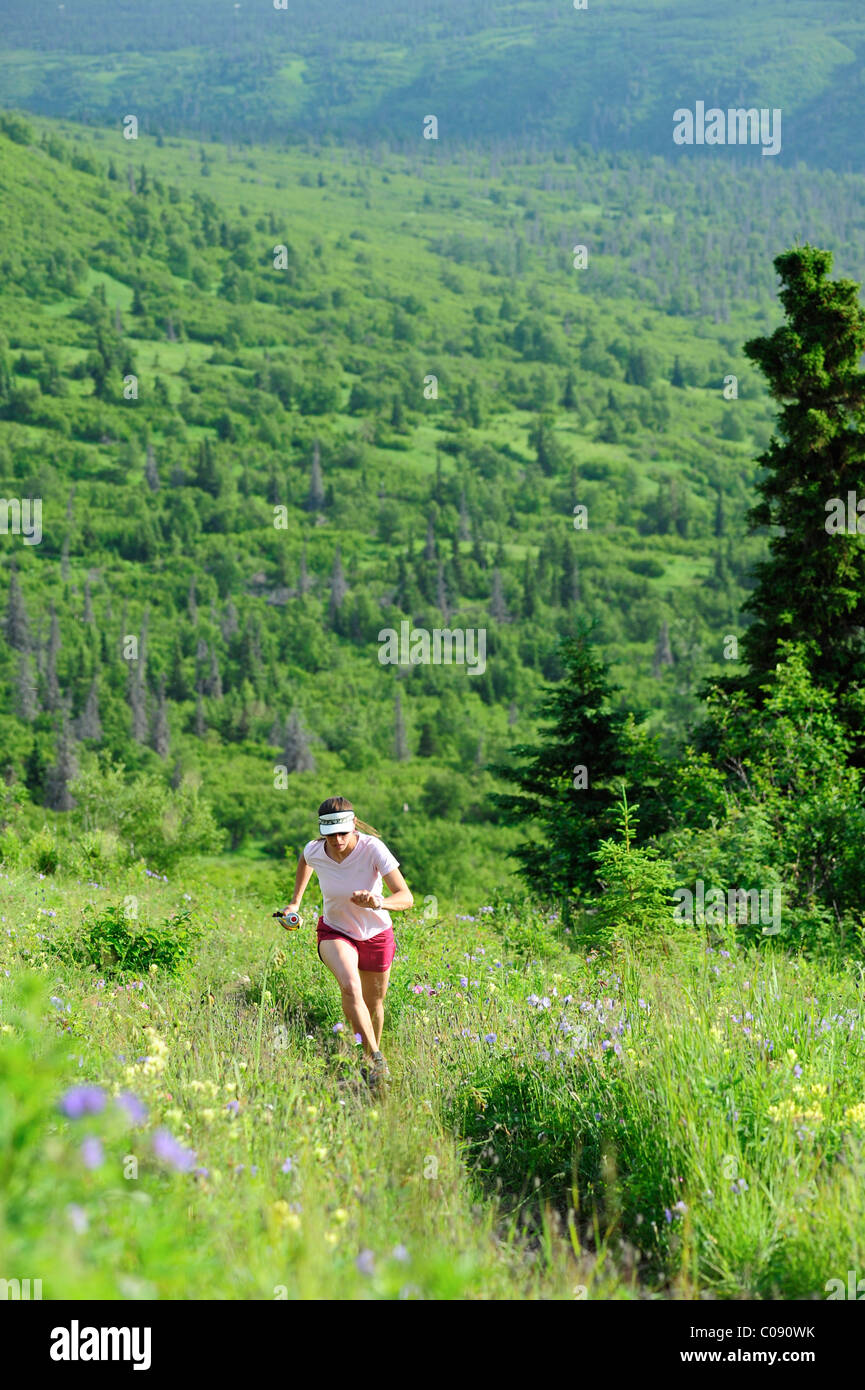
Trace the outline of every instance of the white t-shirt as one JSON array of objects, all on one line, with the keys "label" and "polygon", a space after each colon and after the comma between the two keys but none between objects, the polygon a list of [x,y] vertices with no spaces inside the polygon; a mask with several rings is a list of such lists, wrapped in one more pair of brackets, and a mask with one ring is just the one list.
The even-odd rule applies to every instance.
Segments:
[{"label": "white t-shirt", "polygon": [[357,843],[349,855],[340,863],[326,855],[324,840],[314,840],[307,843],[303,851],[304,861],[317,872],[323,899],[323,917],[326,924],[357,940],[367,940],[392,925],[388,911],[365,907],[351,901],[351,895],[357,891],[367,891],[380,895],[382,891],[382,876],[398,867],[399,862],[380,838],[357,832]]}]

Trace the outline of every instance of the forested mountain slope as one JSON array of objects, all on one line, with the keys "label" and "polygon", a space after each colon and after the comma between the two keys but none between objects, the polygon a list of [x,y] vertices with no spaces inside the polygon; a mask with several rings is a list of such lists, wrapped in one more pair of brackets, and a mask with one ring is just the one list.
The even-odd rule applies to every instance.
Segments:
[{"label": "forested mountain slope", "polygon": [[[728,643],[763,540],[745,534],[757,453],[770,436],[772,408],[739,346],[780,319],[770,258],[798,236],[833,246],[837,272],[863,277],[861,179],[776,169],[745,175],[624,158],[445,158],[431,141],[412,154],[223,148],[89,131],[7,115],[0,137],[0,484],[5,498],[42,498],[42,543],[4,535],[5,642],[0,648],[5,756],[38,805],[62,805],[72,763],[99,749],[179,777],[197,770],[232,843],[282,844],[307,833],[307,800],[323,782],[349,789],[411,853],[449,863],[492,829],[487,764],[529,731],[540,686],[559,675],[554,642],[580,615],[598,619],[597,638],[629,705],[646,709],[670,746],[683,732],[702,679],[730,668]],[[447,625],[487,633],[484,668],[382,665],[378,632],[407,620],[428,630]],[[420,830],[430,815],[442,825],[433,849]],[[292,791],[274,787],[274,766],[288,766]],[[574,245],[586,245],[588,265],[574,268]],[[139,639],[137,663],[123,644]]]},{"label": "forested mountain slope", "polygon": [[[26,0],[6,0],[0,42],[0,101],[47,114],[109,125],[136,111],[149,134],[178,132],[210,138],[274,141],[327,132],[366,142],[380,138],[411,146],[425,113],[436,113],[446,140],[512,146],[529,142],[562,148],[580,146],[694,157],[672,145],[672,112],[702,99],[707,105],[779,108],[785,121],[780,161],[844,170],[864,168],[858,129],[865,17],[855,0],[768,0],[757,7],[748,0],[683,5],[680,0],[592,0],[580,11],[567,0],[445,1],[426,7],[399,0],[320,0],[314,5],[191,0],[187,3],[80,0],[66,6],[35,8]],[[758,151],[728,149],[724,159],[762,162]]]}]

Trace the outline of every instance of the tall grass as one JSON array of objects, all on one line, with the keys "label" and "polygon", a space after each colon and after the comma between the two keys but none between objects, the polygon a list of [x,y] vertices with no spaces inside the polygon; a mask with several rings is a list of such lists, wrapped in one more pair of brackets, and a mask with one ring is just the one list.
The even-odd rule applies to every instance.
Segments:
[{"label": "tall grass", "polygon": [[[106,884],[42,876],[23,868],[4,875],[0,939],[0,1278],[42,1278],[45,1298],[440,1298],[825,1297],[826,1282],[858,1267],[865,1232],[862,972],[728,946],[710,949],[693,933],[611,959],[580,948],[552,915],[502,905],[438,922],[400,918],[383,1045],[393,1075],[386,1097],[371,1097],[358,1078],[359,1047],[346,1034],[336,984],[318,960],[309,920],[298,934],[279,933],[258,902],[131,869]],[[133,895],[144,918],[166,922],[187,911],[204,930],[192,966],[178,978],[152,967],[138,978],[86,964],[57,945],[83,937],[94,914]]]}]

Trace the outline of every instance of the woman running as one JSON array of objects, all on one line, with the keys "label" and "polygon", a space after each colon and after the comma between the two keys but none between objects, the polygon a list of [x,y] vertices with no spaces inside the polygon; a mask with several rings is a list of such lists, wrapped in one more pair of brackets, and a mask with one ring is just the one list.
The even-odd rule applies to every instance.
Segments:
[{"label": "woman running", "polygon": [[[371,1059],[371,1067],[362,1066],[363,1077],[373,1088],[390,1073],[379,1047],[384,1019],[384,1003],[395,946],[389,910],[409,910],[415,902],[398,867],[398,861],[372,828],[356,818],[351,802],[342,797],[331,797],[318,808],[320,836],[306,844],[298,861],[293,899],[284,912],[296,914],[313,870],[318,875],[323,901],[323,916],[317,921],[318,956],[335,975],[341,990],[343,1011],[352,1033],[360,1035],[365,1058]],[[390,896],[385,899],[381,894],[382,882],[388,885]]]}]

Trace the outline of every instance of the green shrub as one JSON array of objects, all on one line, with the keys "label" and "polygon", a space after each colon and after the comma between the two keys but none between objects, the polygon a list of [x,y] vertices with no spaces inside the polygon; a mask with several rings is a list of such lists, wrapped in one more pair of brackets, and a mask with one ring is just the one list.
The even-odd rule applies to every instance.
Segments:
[{"label": "green shrub", "polygon": [[194,777],[185,777],[179,788],[172,788],[160,777],[152,773],[141,773],[127,781],[125,765],[105,759],[101,765],[95,759],[81,770],[72,790],[77,802],[76,815],[83,831],[112,830],[132,858],[141,858],[153,868],[164,872],[189,855],[217,851],[221,846],[223,837],[213,818],[209,803],[201,798]]},{"label": "green shrub", "polygon": [[123,903],[107,905],[98,910],[88,905],[83,913],[88,930],[85,940],[85,949],[92,963],[102,971],[117,975],[147,973],[152,965],[169,976],[182,976],[191,962],[194,946],[203,933],[202,927],[191,922],[189,910],[180,912],[158,924],[131,916]]},{"label": "green shrub", "polygon": [[620,842],[610,839],[604,840],[593,856],[599,863],[598,876],[605,891],[597,901],[594,928],[600,938],[606,941],[632,940],[667,933],[673,924],[671,897],[674,888],[673,867],[652,847],[639,849],[634,846],[637,807],[628,807],[626,792],[623,785],[619,811]]},{"label": "green shrub", "polygon": [[56,838],[49,827],[45,825],[31,837],[26,846],[26,856],[32,868],[41,873],[48,875],[56,872],[60,863],[60,850]]},{"label": "green shrub", "polygon": [[89,873],[101,872],[127,858],[118,836],[110,830],[87,831],[77,839],[72,847],[71,856],[76,869]]}]

